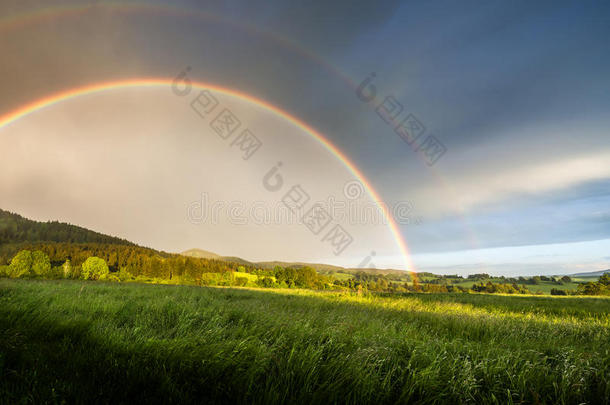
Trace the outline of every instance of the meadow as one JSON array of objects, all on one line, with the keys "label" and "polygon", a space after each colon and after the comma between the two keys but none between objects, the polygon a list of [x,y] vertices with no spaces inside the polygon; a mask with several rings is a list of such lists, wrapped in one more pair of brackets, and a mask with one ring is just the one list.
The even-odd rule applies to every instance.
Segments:
[{"label": "meadow", "polygon": [[610,403],[610,298],[585,297],[515,296],[476,294],[366,294],[269,289],[227,288],[111,283],[65,280],[56,281],[0,279],[0,400],[4,403],[126,403],[173,403],[184,402],[211,403],[442,403]]}]

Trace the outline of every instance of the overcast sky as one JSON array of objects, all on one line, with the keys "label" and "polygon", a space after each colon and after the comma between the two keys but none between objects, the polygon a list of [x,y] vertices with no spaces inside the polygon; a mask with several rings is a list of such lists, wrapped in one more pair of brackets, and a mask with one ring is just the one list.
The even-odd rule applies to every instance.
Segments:
[{"label": "overcast sky", "polygon": [[[152,77],[172,79],[189,65],[189,78],[252,95],[292,115],[323,134],[357,166],[389,207],[409,207],[398,225],[417,270],[446,273],[551,274],[601,270],[610,267],[610,8],[609,2],[514,1],[328,2],[191,2],[30,1],[4,0],[0,5],[0,116],[55,92],[108,81]],[[388,226],[335,213],[333,221],[349,232],[354,241],[338,255],[302,224],[238,224],[228,218],[212,223],[187,218],[190,207],[204,194],[212,201],[241,201],[247,208],[258,202],[269,209],[282,198],[262,186],[262,177],[280,160],[287,185],[302,184],[316,201],[356,202],[343,189],[355,177],[338,159],[302,129],[250,101],[221,94],[216,96],[261,137],[263,148],[246,161],[190,109],[189,98],[179,98],[168,88],[129,88],[77,97],[32,113],[0,129],[0,206],[40,220],[60,219],[116,235],[163,250],[178,251],[196,247],[255,260],[295,260],[404,268],[405,260]],[[433,135],[447,150],[434,164],[396,134],[393,127],[411,113],[427,130],[414,145]],[[389,96],[403,112],[389,124],[375,110]],[[376,97],[357,97],[357,89],[367,77]],[[364,207],[372,201],[369,195],[357,195]]]}]

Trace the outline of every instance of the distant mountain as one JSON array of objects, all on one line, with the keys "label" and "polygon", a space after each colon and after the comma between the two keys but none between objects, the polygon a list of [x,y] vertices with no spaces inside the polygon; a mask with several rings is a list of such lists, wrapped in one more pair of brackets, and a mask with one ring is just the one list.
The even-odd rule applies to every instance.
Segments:
[{"label": "distant mountain", "polygon": [[16,214],[0,209],[0,245],[21,243],[38,242],[81,243],[92,243],[122,245],[135,246],[132,242],[116,237],[106,235],[73,225],[56,221],[41,222],[28,219]]},{"label": "distant mountain", "polygon": [[590,272],[578,273],[569,275],[569,276],[574,277],[597,277],[601,276],[606,273],[610,273],[610,269],[605,270]]},{"label": "distant mountain", "polygon": [[213,259],[236,263],[266,269],[272,269],[277,266],[288,268],[297,268],[310,267],[327,274],[339,272],[353,274],[360,272],[388,275],[393,274],[405,274],[405,270],[366,268],[347,268],[335,265],[319,263],[298,262],[272,261],[253,262],[238,257],[228,256],[222,256],[212,252],[201,249],[190,249],[179,254],[186,256],[200,258]]},{"label": "distant mountain", "polygon": [[180,253],[181,255],[186,256],[198,258],[213,259],[219,259],[222,257],[221,256],[215,253],[200,249],[190,249],[188,250]]},{"label": "distant mountain", "polygon": [[311,267],[316,269],[320,271],[340,272],[346,270],[343,267],[326,264],[315,263],[297,262],[270,261],[269,261],[265,262],[259,262],[255,264],[261,267],[267,269],[271,269],[277,266],[288,268],[292,268]]},{"label": "distant mountain", "polygon": [[256,266],[256,264],[246,260],[238,257],[228,256],[222,256],[212,252],[201,249],[190,249],[179,254],[181,255],[196,258],[212,259],[217,260],[235,263],[243,265],[252,266]]}]

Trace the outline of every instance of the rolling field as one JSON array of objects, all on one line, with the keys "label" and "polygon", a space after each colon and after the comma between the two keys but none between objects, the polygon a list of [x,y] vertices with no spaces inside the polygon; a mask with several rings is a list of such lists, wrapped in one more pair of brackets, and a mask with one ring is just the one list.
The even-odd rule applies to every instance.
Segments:
[{"label": "rolling field", "polygon": [[238,403],[402,403],[406,402],[539,403],[609,403],[610,393],[610,299],[582,297],[550,297],[465,294],[413,294],[401,296],[363,296],[295,290],[262,290],[66,281],[32,281],[0,279],[0,400],[4,403],[125,403],[231,402]]}]

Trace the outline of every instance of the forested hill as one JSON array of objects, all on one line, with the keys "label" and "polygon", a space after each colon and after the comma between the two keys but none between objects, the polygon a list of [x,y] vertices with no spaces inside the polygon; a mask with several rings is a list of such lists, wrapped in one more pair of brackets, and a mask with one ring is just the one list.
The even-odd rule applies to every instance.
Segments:
[{"label": "forested hill", "polygon": [[[42,222],[34,221],[0,209],[0,266],[9,264],[14,256],[21,250],[40,251],[48,257],[52,266],[62,266],[68,259],[73,267],[79,267],[87,258],[95,256],[104,259],[111,271],[125,270],[135,277],[140,276],[163,279],[171,279],[176,276],[191,280],[199,280],[204,272],[221,272],[236,271],[240,264],[212,259],[192,258],[160,251],[140,246],[126,240],[106,235],[73,225],[57,222]],[[250,272],[253,268],[245,266]]]},{"label": "forested hill", "polygon": [[83,243],[109,244],[120,245],[135,246],[132,242],[119,238],[106,235],[77,226],[65,223],[55,221],[49,222],[40,222],[31,220],[10,212],[0,209],[0,245],[9,244],[35,242]]}]

